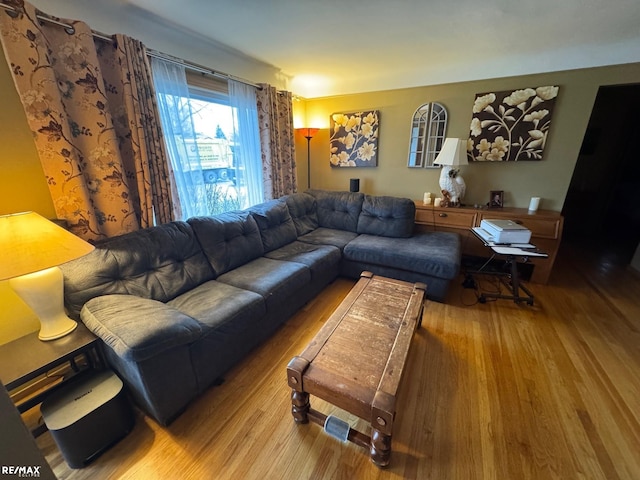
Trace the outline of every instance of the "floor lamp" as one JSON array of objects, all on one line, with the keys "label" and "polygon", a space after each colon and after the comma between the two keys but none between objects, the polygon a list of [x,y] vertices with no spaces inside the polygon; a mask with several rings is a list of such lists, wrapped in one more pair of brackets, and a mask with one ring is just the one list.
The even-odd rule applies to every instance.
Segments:
[{"label": "floor lamp", "polygon": [[313,137],[319,130],[318,128],[298,128],[297,131],[300,131],[307,140],[307,178],[308,176],[307,183],[307,188],[310,189],[310,142]]}]

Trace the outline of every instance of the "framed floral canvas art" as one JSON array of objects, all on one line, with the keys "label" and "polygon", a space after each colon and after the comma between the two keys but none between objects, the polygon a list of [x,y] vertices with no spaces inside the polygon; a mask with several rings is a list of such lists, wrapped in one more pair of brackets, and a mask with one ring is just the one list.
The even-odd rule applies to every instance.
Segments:
[{"label": "framed floral canvas art", "polygon": [[511,91],[482,93],[477,95],[474,104],[467,151],[469,161],[505,161],[542,160],[556,98],[560,89],[557,85]]},{"label": "framed floral canvas art", "polygon": [[378,146],[379,114],[377,110],[349,113],[335,113],[330,116],[330,163],[332,167],[376,167],[378,160]]}]

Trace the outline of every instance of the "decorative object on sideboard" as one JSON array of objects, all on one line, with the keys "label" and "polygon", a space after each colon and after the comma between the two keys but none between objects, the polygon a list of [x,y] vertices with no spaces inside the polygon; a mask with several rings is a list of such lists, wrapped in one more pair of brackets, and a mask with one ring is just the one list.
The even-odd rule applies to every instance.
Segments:
[{"label": "decorative object on sideboard", "polygon": [[351,179],[350,180],[350,192],[355,193],[355,192],[359,192],[360,188],[360,179],[358,178],[353,178]]},{"label": "decorative object on sideboard", "polygon": [[[460,204],[464,198],[466,189],[466,185],[457,167],[468,164],[466,153],[467,141],[457,138],[446,138],[440,152],[434,161],[434,165],[441,165],[442,168],[439,180],[439,184],[443,194],[442,200],[443,206],[456,206]],[[443,192],[447,191],[448,195]]]},{"label": "decorative object on sideboard", "polygon": [[468,154],[470,161],[509,161],[542,160],[547,137],[550,127],[555,100],[558,94],[559,86],[544,86],[536,88],[526,88],[521,90],[483,93],[477,95],[474,104],[468,144]]},{"label": "decorative object on sideboard", "polygon": [[504,208],[504,191],[500,190],[494,190],[490,192],[490,196],[488,206],[490,208]]},{"label": "decorative object on sideboard", "polygon": [[311,188],[310,181],[310,142],[313,137],[319,130],[319,128],[311,128],[305,127],[307,128],[297,128],[296,130],[302,133],[302,134],[307,140],[307,189]]},{"label": "decorative object on sideboard", "polygon": [[455,206],[459,206],[458,202],[454,203],[452,199],[452,197],[448,190],[444,189],[440,191],[442,195],[441,200],[441,204],[440,206],[444,207]]},{"label": "decorative object on sideboard", "polygon": [[330,163],[332,167],[376,167],[378,159],[379,112],[374,110],[349,113],[335,113],[330,116]]},{"label": "decorative object on sideboard", "polygon": [[423,204],[426,205],[430,205],[431,203],[431,193],[429,192],[425,192],[423,196]]},{"label": "decorative object on sideboard", "polygon": [[18,295],[37,315],[41,324],[39,339],[45,341],[57,339],[71,333],[77,326],[76,322],[68,317],[64,311],[63,292],[63,277],[59,265],[80,257],[92,251],[94,247],[83,240],[34,212],[26,212],[9,215],[0,216],[0,251],[5,252],[0,260],[0,280],[9,280],[9,284]]},{"label": "decorative object on sideboard", "polygon": [[447,118],[447,111],[445,107],[439,103],[435,102],[431,102],[422,105],[414,112],[411,124],[411,132],[409,148],[408,167],[413,168],[434,168],[434,160],[441,149],[446,136]]},{"label": "decorative object on sideboard", "polygon": [[538,210],[540,202],[540,197],[531,197],[530,203],[528,209],[528,213],[531,214],[535,213]]}]

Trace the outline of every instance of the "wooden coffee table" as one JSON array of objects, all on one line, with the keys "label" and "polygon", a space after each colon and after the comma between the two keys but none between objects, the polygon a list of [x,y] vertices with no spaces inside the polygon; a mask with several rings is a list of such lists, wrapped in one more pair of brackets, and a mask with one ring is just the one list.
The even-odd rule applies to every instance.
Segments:
[{"label": "wooden coffee table", "polygon": [[426,287],[422,282],[414,284],[374,275],[364,271],[360,279],[301,355],[294,357],[289,363],[287,369],[288,384],[292,389],[292,413],[296,423],[306,423],[310,420],[324,426],[328,417],[310,407],[309,394],[318,397],[371,423],[371,436],[349,428],[347,439],[370,450],[371,460],[378,466],[388,466],[390,457],[392,429],[396,410],[396,397],[414,332],[421,323]]}]

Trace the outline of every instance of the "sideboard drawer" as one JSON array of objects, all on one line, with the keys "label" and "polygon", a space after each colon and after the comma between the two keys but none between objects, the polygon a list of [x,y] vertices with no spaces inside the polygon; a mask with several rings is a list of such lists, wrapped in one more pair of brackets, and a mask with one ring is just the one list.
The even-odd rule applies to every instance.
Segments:
[{"label": "sideboard drawer", "polygon": [[470,228],[474,226],[476,219],[476,214],[462,211],[458,211],[454,208],[447,209],[447,211],[438,210],[440,209],[425,208],[416,209],[416,223],[430,225],[463,228]]},{"label": "sideboard drawer", "polygon": [[521,219],[523,225],[531,231],[533,237],[555,239],[559,239],[560,224],[560,220],[552,221],[541,219],[526,218],[528,219]]},{"label": "sideboard drawer", "polygon": [[429,209],[416,209],[415,215],[415,222],[422,224],[432,224],[434,221],[434,214],[433,210]]}]

